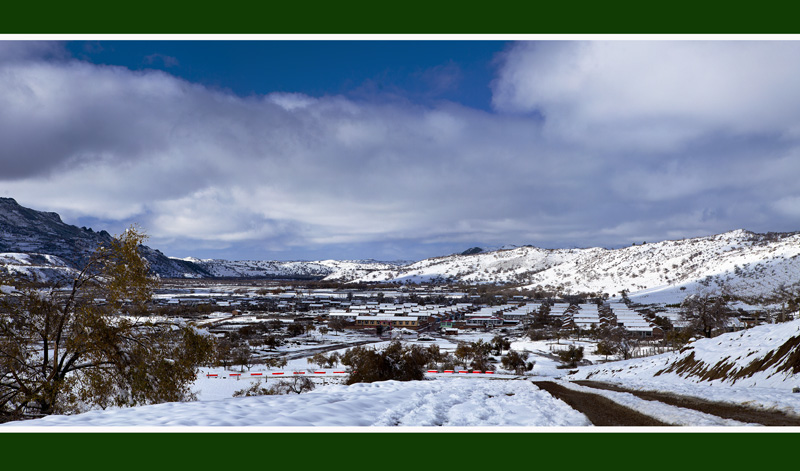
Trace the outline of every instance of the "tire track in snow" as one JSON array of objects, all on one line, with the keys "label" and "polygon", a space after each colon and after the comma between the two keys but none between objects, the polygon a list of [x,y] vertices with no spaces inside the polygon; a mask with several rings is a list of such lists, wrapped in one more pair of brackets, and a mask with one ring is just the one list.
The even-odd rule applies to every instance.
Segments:
[{"label": "tire track in snow", "polygon": [[[562,394],[580,398],[578,404],[595,425],[626,426],[670,425],[681,426],[753,426],[761,425],[738,421],[672,405],[661,402],[642,399],[628,392],[623,392],[597,389],[559,380],[535,382],[538,386],[548,388]],[[615,411],[619,418],[608,417],[608,413],[604,408]],[[621,409],[626,409],[636,415],[629,416]],[[646,418],[635,418],[637,414]],[[657,423],[646,423],[652,420]]]},{"label": "tire track in snow", "polygon": [[656,419],[650,416],[631,409],[605,397],[591,393],[579,391],[553,381],[534,381],[535,385],[576,410],[586,415],[593,425],[600,426],[665,426],[669,424]]},{"label": "tire track in snow", "polygon": [[643,391],[627,389],[617,385],[593,381],[575,381],[574,383],[583,386],[613,391],[626,392],[645,400],[658,401],[675,406],[695,410],[727,419],[737,420],[746,423],[755,423],[770,426],[800,426],[800,418],[790,417],[782,412],[755,409],[733,404],[718,402],[692,397],[654,391]]}]

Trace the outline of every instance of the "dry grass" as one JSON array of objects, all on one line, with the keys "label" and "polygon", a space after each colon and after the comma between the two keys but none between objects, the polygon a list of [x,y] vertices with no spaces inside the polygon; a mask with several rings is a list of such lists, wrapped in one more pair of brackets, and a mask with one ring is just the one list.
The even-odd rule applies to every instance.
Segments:
[{"label": "dry grass", "polygon": [[655,376],[672,372],[684,377],[696,377],[702,381],[713,381],[717,380],[734,382],[754,376],[758,372],[772,371],[772,374],[783,373],[797,374],[800,370],[800,335],[788,340],[775,350],[770,351],[761,358],[756,358],[743,368],[738,368],[734,362],[729,361],[730,357],[726,357],[712,365],[695,358],[694,351],[656,373]]}]

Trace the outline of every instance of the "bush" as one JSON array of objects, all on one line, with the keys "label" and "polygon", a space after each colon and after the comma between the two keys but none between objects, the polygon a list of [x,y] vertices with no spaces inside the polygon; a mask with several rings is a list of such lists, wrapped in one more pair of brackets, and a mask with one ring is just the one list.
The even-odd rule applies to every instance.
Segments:
[{"label": "bush", "polygon": [[340,359],[340,355],[336,352],[332,352],[328,357],[323,353],[318,353],[311,357],[306,360],[310,364],[315,364],[322,368],[332,368],[339,363]]},{"label": "bush", "polygon": [[312,380],[307,377],[295,377],[291,380],[283,380],[271,387],[266,387],[258,382],[254,382],[250,387],[234,392],[232,397],[244,397],[272,395],[299,394],[313,390],[315,386]]},{"label": "bush", "polygon": [[469,366],[475,370],[484,371],[494,371],[495,367],[491,363],[491,359],[489,355],[492,351],[494,347],[491,343],[487,343],[480,339],[478,341],[469,343],[459,343],[454,353],[456,359],[466,365],[469,361]]},{"label": "bush", "polygon": [[456,362],[455,357],[451,354],[442,352],[438,345],[434,344],[427,347],[428,361],[425,368],[430,369],[454,369]]},{"label": "bush", "polygon": [[508,339],[503,337],[499,335],[496,335],[491,342],[493,350],[496,354],[501,355],[503,350],[510,350],[511,343]]},{"label": "bush", "polygon": [[287,328],[288,333],[290,337],[295,337],[304,334],[306,331],[305,327],[301,324],[297,323],[291,323]]},{"label": "bush", "polygon": [[558,352],[558,355],[560,359],[566,366],[571,368],[577,366],[578,362],[579,362],[583,359],[584,349],[583,347],[577,347],[571,344],[569,348],[570,349]]},{"label": "bush", "polygon": [[345,384],[365,383],[392,380],[403,381],[424,380],[425,369],[431,358],[431,351],[418,345],[404,346],[398,341],[393,341],[384,351],[378,351],[366,347],[358,346],[347,350],[341,358],[341,363],[352,368]]},{"label": "bush", "polygon": [[510,350],[506,356],[502,358],[501,362],[504,369],[512,371],[516,374],[520,375],[533,369],[534,362],[525,362],[530,354],[527,352],[518,352],[514,350]]}]

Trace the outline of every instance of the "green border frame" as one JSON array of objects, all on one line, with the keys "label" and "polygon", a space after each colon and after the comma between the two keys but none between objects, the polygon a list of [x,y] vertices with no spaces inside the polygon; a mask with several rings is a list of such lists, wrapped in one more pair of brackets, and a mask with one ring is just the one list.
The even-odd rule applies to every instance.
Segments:
[{"label": "green border frame", "polygon": [[317,466],[351,469],[410,468],[445,466],[449,469],[480,470],[484,469],[558,467],[600,469],[606,465],[619,469],[675,468],[740,469],[747,465],[761,470],[784,465],[797,436],[789,433],[554,433],[372,433],[367,431],[354,433],[126,433],[36,433],[0,434],[4,452],[3,463],[30,464],[52,461],[60,464],[80,464],[82,469],[103,469],[149,465],[160,468],[174,466],[178,469],[235,469],[251,465],[261,468],[293,469]]},{"label": "green border frame", "polygon": [[511,2],[504,0],[479,4],[452,1],[436,2],[416,0],[384,4],[362,0],[339,2],[233,2],[211,4],[146,0],[110,3],[96,0],[85,0],[81,2],[59,2],[45,5],[19,2],[4,5],[0,21],[0,32],[19,34],[362,34],[674,34],[794,34],[800,31],[800,26],[793,15],[788,14],[785,3],[767,0],[755,6],[715,2],[695,2],[683,0],[653,4],[630,0],[599,2]]}]

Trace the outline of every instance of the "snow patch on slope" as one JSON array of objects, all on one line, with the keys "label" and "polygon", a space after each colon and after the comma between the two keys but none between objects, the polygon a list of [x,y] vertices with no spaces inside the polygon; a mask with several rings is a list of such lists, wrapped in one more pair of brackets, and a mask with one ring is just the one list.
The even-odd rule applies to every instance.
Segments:
[{"label": "snow patch on slope", "polygon": [[792,394],[793,389],[800,386],[800,319],[790,322],[763,325],[737,332],[724,334],[713,338],[701,339],[691,343],[679,351],[644,358],[583,367],[565,378],[571,380],[590,380],[610,382],[641,390],[658,390],[705,397],[710,399],[740,404],[755,391],[771,394],[774,399],[760,402],[764,408],[778,408],[794,415],[800,415],[800,394]]},{"label": "snow patch on slope", "polygon": [[[724,286],[740,296],[753,297],[767,296],[780,287],[797,285],[800,279],[800,234],[755,234],[740,229],[723,234],[707,237],[650,243],[617,249],[590,248],[584,249],[545,249],[526,247],[467,255],[456,255],[428,259],[405,266],[371,272],[351,281],[380,282],[393,281],[408,282],[457,281],[473,283],[505,283],[531,290],[539,288],[563,293],[605,293],[617,297],[625,289],[631,298],[643,302],[677,302],[685,297],[685,292],[704,287],[719,289]],[[341,275],[331,275],[330,279],[343,279]]]}]

